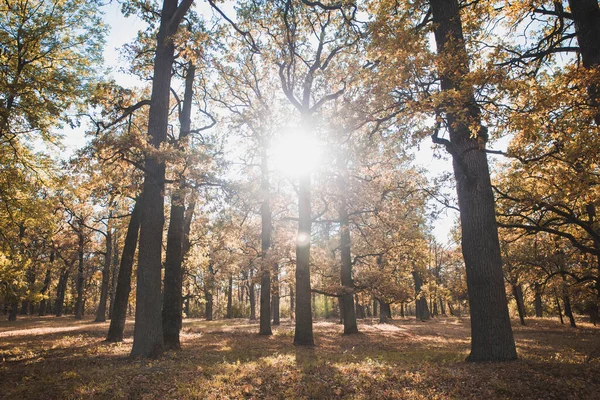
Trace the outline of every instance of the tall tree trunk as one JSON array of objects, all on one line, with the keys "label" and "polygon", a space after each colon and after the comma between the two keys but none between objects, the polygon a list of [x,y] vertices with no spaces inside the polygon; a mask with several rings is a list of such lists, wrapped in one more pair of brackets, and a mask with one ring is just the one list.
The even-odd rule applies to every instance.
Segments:
[{"label": "tall tree trunk", "polygon": [[[134,338],[131,356],[154,357],[162,353],[164,346],[161,309],[161,286],[162,241],[164,221],[164,195],[165,163],[154,156],[146,156],[143,190],[142,216],[139,239],[139,260],[137,272],[136,306],[135,317]],[[166,141],[169,115],[171,72],[174,59],[174,44],[173,39],[182,18],[193,1],[184,0],[178,8],[178,0],[164,0],[163,4],[154,60],[154,70],[148,126],[152,146],[157,149]]]},{"label": "tall tree trunk", "polygon": [[127,230],[119,267],[115,298],[113,303],[112,316],[107,336],[106,341],[111,342],[119,342],[123,340],[123,334],[127,315],[127,311],[131,286],[131,281],[135,252],[136,250],[141,219],[142,198],[140,196],[135,204],[130,219]]},{"label": "tall tree trunk", "polygon": [[312,218],[311,213],[311,196],[310,175],[299,177],[298,193],[299,203],[299,219],[298,232],[296,246],[296,273],[295,271],[296,285],[295,331],[294,342],[295,345],[314,345],[311,302],[310,269],[310,249]]},{"label": "tall tree trunk", "polygon": [[71,266],[66,266],[61,272],[59,277],[59,281],[57,286],[57,290],[55,303],[54,310],[56,317],[62,317],[64,310],[64,302],[68,280],[69,271]]},{"label": "tall tree trunk", "polygon": [[76,286],[77,298],[75,306],[75,319],[82,319],[84,310],[83,300],[84,284],[84,243],[83,224],[80,224],[78,234],[78,264]]},{"label": "tall tree trunk", "polygon": [[[168,349],[180,349],[180,332],[182,324],[182,279],[183,247],[185,226],[185,179],[181,176],[179,186],[172,192],[171,201],[170,220],[168,230],[165,263],[162,320],[164,345]],[[180,122],[179,145],[180,150],[184,151],[187,147],[187,138],[191,128],[191,112],[193,92],[193,85],[195,77],[195,66],[189,61],[186,75],[184,96],[182,110],[179,118]]]},{"label": "tall tree trunk", "polygon": [[347,161],[340,156],[339,167],[341,171],[337,181],[340,198],[340,202],[338,211],[338,215],[340,222],[340,242],[341,264],[341,280],[343,292],[341,298],[341,304],[343,308],[344,334],[351,334],[358,333],[356,314],[353,298],[354,286],[352,275],[351,245],[347,198]]},{"label": "tall tree trunk", "polygon": [[568,289],[565,276],[563,274],[562,294],[564,306],[564,314],[569,318],[570,324],[571,327],[576,328],[576,323],[572,310]]},{"label": "tall tree trunk", "polygon": [[255,290],[255,286],[253,280],[253,271],[251,268],[249,273],[248,288],[248,294],[250,306],[250,320],[252,321],[256,320],[256,307]]},{"label": "tall tree trunk", "polygon": [[110,275],[112,260],[112,229],[110,223],[107,228],[107,232],[105,237],[106,243],[104,266],[102,272],[102,278],[100,298],[96,316],[95,322],[105,322],[106,320],[107,303],[109,291]]},{"label": "tall tree trunk", "polygon": [[537,281],[534,285],[535,295],[535,309],[536,317],[540,319],[543,315],[542,293],[541,289],[541,286]]},{"label": "tall tree trunk", "polygon": [[278,273],[279,275],[278,267],[276,263],[274,263],[273,278],[273,288],[271,300],[271,307],[273,316],[272,325],[280,325],[280,287],[279,278]]},{"label": "tall tree trunk", "polygon": [[[452,155],[460,211],[462,238],[462,249],[466,267],[471,319],[471,351],[467,361],[492,361],[511,360],[517,358],[505,293],[501,258],[490,177],[486,154],[483,150],[487,137],[486,128],[480,124],[480,110],[476,103],[473,90],[468,81],[464,83],[469,71],[469,61],[463,35],[458,0],[430,0],[437,51],[444,62],[438,63],[442,91],[462,94],[462,100],[455,97],[443,105],[450,142],[435,137],[438,142],[443,142]],[[475,124],[480,131],[472,133],[469,128]]]},{"label": "tall tree trunk", "polygon": [[[597,68],[600,64],[600,8],[597,0],[569,0],[569,3],[574,23],[582,61],[584,68],[589,69]],[[594,118],[596,125],[600,125],[600,88],[597,83],[593,83],[588,86],[590,105],[595,108],[595,113]]]},{"label": "tall tree trunk", "polygon": [[412,271],[415,287],[415,315],[417,320],[425,321],[430,318],[429,307],[428,309],[427,299],[421,293],[421,288],[423,284],[423,280],[421,275],[419,271],[413,269],[413,273]]},{"label": "tall tree trunk", "polygon": [[109,314],[109,319],[113,319],[113,310],[116,291],[118,272],[119,274],[119,265],[120,261],[119,254],[119,237],[118,232],[116,229],[113,235],[113,255],[111,277],[111,281],[109,291],[109,308],[108,306]]},{"label": "tall tree trunk", "polygon": [[261,194],[262,198],[261,211],[261,248],[260,291],[260,320],[259,335],[272,335],[271,324],[271,274],[271,267],[270,252],[272,236],[272,216],[270,206],[270,196],[267,147],[268,145],[266,138],[261,138]]},{"label": "tall tree trunk", "polygon": [[19,303],[17,302],[12,302],[10,305],[10,309],[8,317],[8,321],[13,322],[17,320],[18,309]]},{"label": "tall tree trunk", "polygon": [[378,315],[378,300],[375,298],[373,298],[373,317],[377,317]]},{"label": "tall tree trunk", "polygon": [[520,284],[512,284],[512,289],[517,305],[518,312],[521,325],[525,325],[525,320],[526,314],[524,305],[524,301],[523,297],[522,288]]},{"label": "tall tree trunk", "polygon": [[228,284],[227,297],[226,316],[225,318],[229,319],[233,318],[232,306],[232,302],[233,282],[233,278],[231,274],[229,277]]},{"label": "tall tree trunk", "polygon": [[213,296],[211,292],[209,290],[205,289],[205,317],[207,321],[212,321],[213,319]]},{"label": "tall tree trunk", "polygon": [[290,319],[293,320],[295,319],[295,314],[294,316],[295,308],[295,293],[293,287],[290,286]]},{"label": "tall tree trunk", "polygon": [[557,307],[557,309],[561,324],[565,325],[564,324],[563,316],[560,304],[559,298],[557,294],[556,289],[554,289],[554,294],[555,300]]},{"label": "tall tree trunk", "polygon": [[380,300],[380,315],[379,322],[382,323],[387,323],[388,319],[391,319],[391,308],[390,303],[385,302]]},{"label": "tall tree trunk", "polygon": [[51,281],[51,273],[53,264],[55,259],[55,255],[54,251],[51,251],[50,256],[49,262],[50,264],[47,268],[43,286],[40,292],[42,299],[40,303],[39,316],[45,316],[47,311],[47,293],[50,287]]}]

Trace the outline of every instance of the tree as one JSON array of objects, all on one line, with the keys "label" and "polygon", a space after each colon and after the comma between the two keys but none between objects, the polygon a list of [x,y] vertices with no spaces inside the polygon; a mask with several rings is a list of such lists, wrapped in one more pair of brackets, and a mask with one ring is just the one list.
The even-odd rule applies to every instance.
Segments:
[{"label": "tree", "polygon": [[[139,240],[139,262],[137,275],[136,312],[132,356],[154,357],[162,353],[164,346],[161,313],[161,270],[162,236],[164,220],[164,195],[165,163],[154,154],[149,154],[146,159],[143,192],[142,215]],[[174,53],[174,35],[193,0],[183,0],[179,5],[177,0],[164,0],[161,15],[154,61],[154,70],[150,103],[148,130],[152,145],[157,151],[166,140],[168,123],[171,75]]]}]

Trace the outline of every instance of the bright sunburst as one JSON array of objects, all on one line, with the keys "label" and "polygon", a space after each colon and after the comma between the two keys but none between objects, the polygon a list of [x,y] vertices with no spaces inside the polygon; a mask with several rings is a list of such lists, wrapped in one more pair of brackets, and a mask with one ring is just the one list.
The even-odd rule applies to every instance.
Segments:
[{"label": "bright sunburst", "polygon": [[322,146],[311,136],[302,132],[292,132],[284,136],[274,143],[272,147],[275,167],[280,171],[289,176],[297,177],[309,174],[316,169],[321,161],[322,155]]}]

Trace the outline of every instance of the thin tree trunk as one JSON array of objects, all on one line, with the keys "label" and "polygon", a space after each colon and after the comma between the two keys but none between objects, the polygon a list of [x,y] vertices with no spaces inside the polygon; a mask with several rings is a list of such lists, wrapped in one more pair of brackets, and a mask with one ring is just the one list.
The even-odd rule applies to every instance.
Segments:
[{"label": "thin tree trunk", "polygon": [[295,319],[294,311],[295,309],[295,293],[293,287],[290,286],[290,319],[293,320]]},{"label": "thin tree trunk", "polygon": [[271,302],[271,306],[273,317],[272,325],[280,325],[280,297],[279,293],[280,287],[277,264],[275,263],[274,267],[272,283],[273,288]]},{"label": "thin tree trunk", "polygon": [[55,254],[53,250],[50,254],[50,258],[49,262],[50,264],[47,268],[43,286],[40,292],[42,299],[40,303],[39,316],[45,316],[47,311],[47,297],[46,295],[50,287],[51,281],[51,272],[53,263],[55,259]]},{"label": "thin tree trunk", "polygon": [[525,319],[526,315],[525,310],[523,297],[522,288],[520,284],[512,284],[512,288],[513,294],[517,303],[517,307],[520,321],[521,325],[525,325]]},{"label": "thin tree trunk", "polygon": [[135,204],[130,219],[127,230],[119,267],[115,297],[113,304],[111,323],[107,334],[106,341],[111,342],[119,342],[123,340],[123,336],[127,314],[131,284],[131,279],[135,253],[137,245],[139,229],[141,221],[141,205],[142,199],[140,196]]},{"label": "thin tree trunk", "polygon": [[55,303],[54,310],[56,317],[60,317],[63,315],[64,307],[64,302],[68,280],[70,266],[66,266],[61,272],[59,277],[59,281],[57,286],[57,290]]},{"label": "thin tree trunk", "polygon": [[310,178],[308,175],[299,178],[298,190],[299,206],[299,212],[298,216],[299,220],[296,248],[296,273],[295,271],[296,285],[295,331],[294,342],[295,345],[305,345],[314,346],[311,301],[310,270],[310,248],[312,219],[311,212],[311,193]]},{"label": "thin tree trunk", "polygon": [[536,317],[540,319],[543,315],[543,308],[542,299],[541,286],[537,281],[534,285],[535,295],[535,309]]},{"label": "thin tree trunk", "polygon": [[78,264],[76,286],[77,298],[75,306],[75,319],[82,319],[84,310],[83,300],[84,284],[84,245],[83,224],[80,224],[78,234]]},{"label": "thin tree trunk", "polygon": [[576,328],[576,321],[575,321],[571,306],[570,298],[567,285],[565,276],[563,274],[562,294],[564,306],[564,314],[569,318],[570,324],[571,327]]},{"label": "thin tree trunk", "polygon": [[111,281],[109,291],[109,307],[108,309],[109,319],[113,319],[113,310],[116,291],[117,279],[119,271],[119,265],[120,261],[119,254],[119,235],[117,234],[118,230],[115,230],[115,234],[113,236],[113,255],[111,277]]},{"label": "thin tree trunk", "polygon": [[[161,298],[162,241],[164,221],[164,196],[165,162],[149,155],[145,162],[145,173],[143,191],[142,215],[139,240],[139,260],[137,272],[136,306],[133,346],[131,356],[155,357],[162,353],[164,346],[161,309]],[[178,7],[178,0],[164,0],[163,4],[154,60],[154,70],[148,126],[152,146],[158,150],[166,140],[169,115],[171,72],[174,59],[174,44],[173,39],[180,22],[193,1],[185,0]]]},{"label": "thin tree trunk", "polygon": [[341,298],[341,304],[343,308],[344,334],[353,334],[358,333],[357,320],[353,299],[354,285],[352,277],[351,242],[347,198],[347,165],[347,160],[339,158],[339,167],[341,171],[340,176],[337,181],[338,187],[340,194],[340,202],[338,211],[338,215],[340,222],[340,243],[341,265],[341,280],[343,292]]},{"label": "thin tree trunk", "polygon": [[554,294],[557,307],[557,309],[561,324],[565,325],[564,324],[564,321],[562,312],[560,304],[559,298],[556,292],[556,289],[554,289]]},{"label": "thin tree trunk", "polygon": [[110,275],[112,259],[112,229],[110,223],[107,228],[107,232],[105,237],[106,243],[105,255],[104,262],[104,266],[102,272],[102,278],[100,298],[96,316],[95,322],[102,322],[106,321],[107,302],[108,298],[109,291]]},{"label": "thin tree trunk", "polygon": [[232,306],[232,302],[233,282],[233,278],[231,274],[229,277],[227,295],[227,301],[226,318],[229,319],[233,318]]},{"label": "thin tree trunk", "polygon": [[377,317],[378,315],[378,302],[376,298],[373,298],[373,317]]},{"label": "thin tree trunk", "polygon": [[427,300],[421,293],[421,288],[423,284],[423,280],[421,275],[419,271],[413,269],[413,273],[412,271],[415,287],[415,315],[417,320],[425,321],[430,318],[429,308],[428,307]]},{"label": "thin tree trunk", "polygon": [[256,305],[255,290],[255,286],[253,280],[253,271],[251,268],[249,274],[248,291],[248,295],[250,306],[250,320],[252,321],[256,320]]},{"label": "thin tree trunk", "polygon": [[271,335],[271,271],[272,267],[270,258],[270,254],[272,235],[272,217],[270,205],[270,190],[268,168],[267,139],[263,137],[260,138],[261,156],[261,194],[262,198],[261,211],[261,245],[260,282],[260,318],[259,335]]},{"label": "thin tree trunk", "polygon": [[[471,351],[467,361],[492,361],[513,360],[517,357],[508,310],[503,279],[502,265],[492,191],[486,153],[482,151],[487,139],[487,129],[480,124],[480,110],[476,103],[472,86],[464,81],[469,72],[469,61],[462,31],[458,0],[430,0],[437,51],[441,58],[447,61],[438,63],[441,82],[441,89],[445,92],[461,94],[462,99],[454,97],[443,105],[450,138],[448,141],[434,137],[439,142],[444,143],[452,155],[461,220],[462,248],[466,269],[471,318]],[[470,126],[478,126],[477,138],[473,138]]]}]

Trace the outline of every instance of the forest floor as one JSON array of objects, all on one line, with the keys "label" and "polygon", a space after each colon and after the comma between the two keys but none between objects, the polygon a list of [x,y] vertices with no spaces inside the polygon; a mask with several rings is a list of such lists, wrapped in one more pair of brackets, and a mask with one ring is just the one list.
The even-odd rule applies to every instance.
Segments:
[{"label": "forest floor", "polygon": [[102,342],[109,324],[75,320],[70,317],[25,317],[14,323],[0,321],[0,399],[19,399],[125,398],[134,399],[339,399],[485,399],[508,398],[537,399],[597,399],[600,395],[600,329],[584,323],[576,330],[551,319],[529,319],[526,327],[512,321],[519,355],[519,361],[500,363],[468,363],[464,361],[469,349],[469,320],[438,318],[425,323],[402,318],[385,325],[366,319],[359,324],[360,335],[341,335],[342,326],[332,321],[318,321],[314,324],[316,347],[309,348],[293,347],[293,325],[288,319],[275,329],[272,337],[257,336],[258,323],[245,320],[221,320],[209,322],[197,319],[184,319],[181,351],[166,353],[157,360],[129,359],[133,322],[128,320],[125,342],[116,344]]}]

